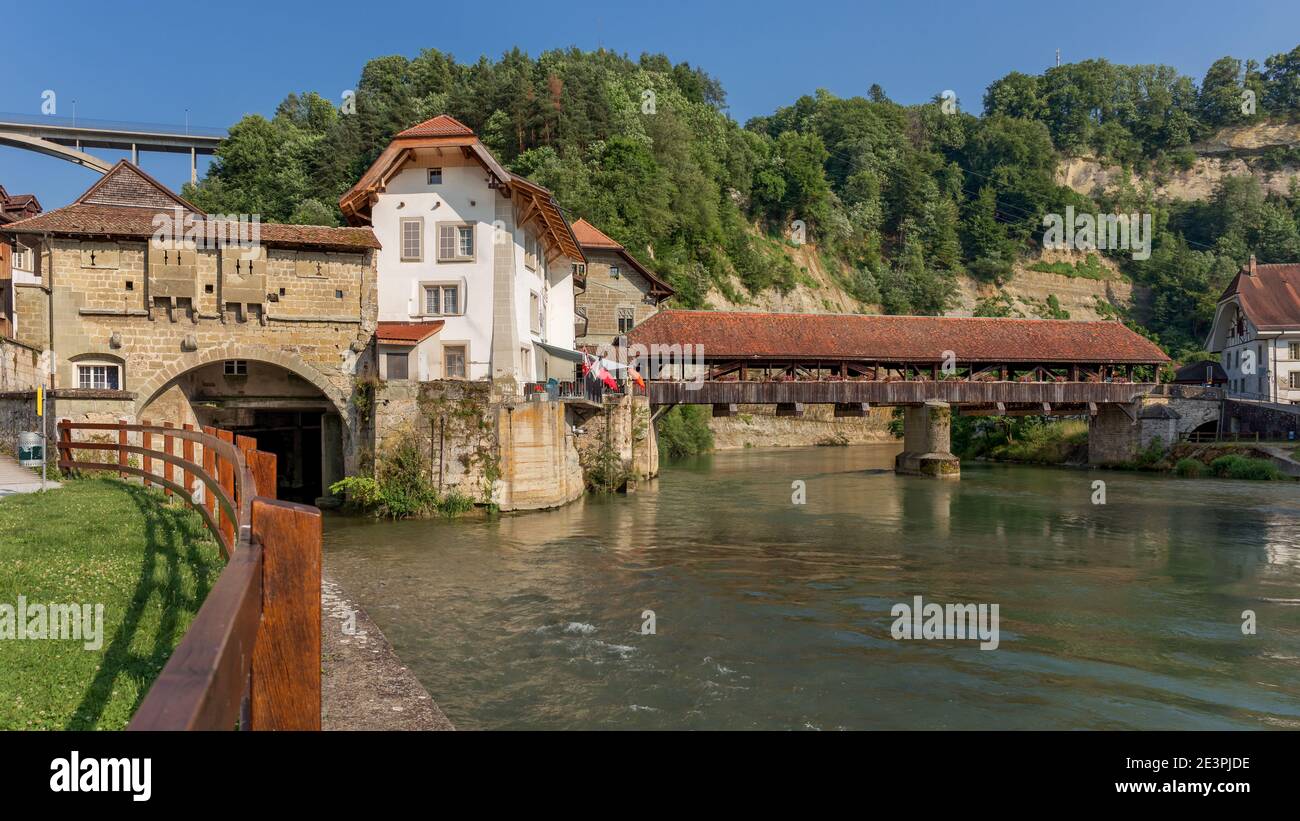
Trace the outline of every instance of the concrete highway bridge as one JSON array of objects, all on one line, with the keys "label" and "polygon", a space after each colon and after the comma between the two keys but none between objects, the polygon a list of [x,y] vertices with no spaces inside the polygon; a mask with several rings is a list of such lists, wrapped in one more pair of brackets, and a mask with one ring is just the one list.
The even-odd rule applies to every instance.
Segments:
[{"label": "concrete highway bridge", "polygon": [[[1220,396],[1184,396],[1177,386],[1160,385],[1160,368],[1170,360],[1155,344],[1119,323],[987,318],[790,314],[664,310],[637,326],[626,339],[626,355],[646,377],[650,405],[664,408],[680,404],[711,405],[715,417],[736,414],[739,405],[773,405],[778,415],[800,416],[806,404],[835,405],[835,416],[863,416],[872,405],[904,407],[904,450],[896,459],[897,472],[939,477],[959,477],[959,461],[951,452],[951,414],[1088,416],[1090,460],[1099,463],[1124,461],[1153,438],[1176,441],[1181,425],[1217,420]],[[1174,406],[1188,401],[1200,403],[1191,414]]]},{"label": "concrete highway bridge", "polygon": [[38,152],[75,163],[106,174],[114,164],[86,152],[86,148],[106,148],[130,151],[132,164],[139,165],[139,152],[144,151],[190,154],[191,183],[197,183],[197,156],[213,154],[226,135],[224,130],[195,127],[81,119],[52,116],[36,116],[0,113],[0,144]]}]

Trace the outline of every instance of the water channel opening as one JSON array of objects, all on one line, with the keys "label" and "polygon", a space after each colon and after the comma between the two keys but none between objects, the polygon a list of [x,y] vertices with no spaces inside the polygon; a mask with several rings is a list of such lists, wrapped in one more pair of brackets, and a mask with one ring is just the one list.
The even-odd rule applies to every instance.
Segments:
[{"label": "water channel opening", "polygon": [[343,476],[342,422],[333,404],[316,386],[301,376],[280,366],[253,360],[233,359],[209,363],[182,374],[147,405],[140,417],[156,423],[209,425],[256,438],[258,449],[277,455],[277,498],[311,505],[328,493],[329,485]]}]

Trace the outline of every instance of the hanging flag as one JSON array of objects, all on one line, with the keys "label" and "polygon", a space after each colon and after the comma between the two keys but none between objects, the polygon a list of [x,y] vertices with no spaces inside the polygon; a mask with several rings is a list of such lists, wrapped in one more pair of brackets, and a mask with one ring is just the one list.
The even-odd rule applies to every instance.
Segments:
[{"label": "hanging flag", "polygon": [[646,391],[646,384],[643,378],[636,369],[629,366],[629,373],[633,380],[642,391]]}]

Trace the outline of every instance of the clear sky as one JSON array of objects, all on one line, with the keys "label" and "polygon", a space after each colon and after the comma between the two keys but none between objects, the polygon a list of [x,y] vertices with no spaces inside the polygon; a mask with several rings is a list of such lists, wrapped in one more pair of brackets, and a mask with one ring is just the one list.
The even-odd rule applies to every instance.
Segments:
[{"label": "clear sky", "polygon": [[[334,0],[225,0],[219,3],[40,0],[0,0],[6,68],[0,87],[0,111],[39,115],[43,90],[56,91],[59,115],[85,118],[183,124],[205,126],[228,127],[246,113],[269,114],[290,91],[315,91],[338,102],[342,91],[354,87],[362,66],[371,57],[437,48],[466,63],[518,46],[533,56],[550,48],[603,46],[635,58],[648,50],[702,67],[724,83],[732,116],[742,123],[821,87],[841,96],[863,95],[874,81],[899,103],[923,102],[946,89],[956,90],[965,110],[979,111],[986,86],[1013,69],[1035,74],[1053,63],[1058,47],[1064,63],[1099,56],[1119,63],[1164,63],[1200,79],[1213,60],[1225,55],[1259,59],[1300,45],[1300,2],[1169,0],[1058,2],[947,2],[799,2],[678,0],[527,2],[338,2]],[[0,182],[12,193],[35,192],[47,209],[66,205],[98,176],[69,162],[0,146]],[[143,167],[175,189],[188,180],[188,156],[142,154]],[[115,161],[122,154],[93,152]]]}]

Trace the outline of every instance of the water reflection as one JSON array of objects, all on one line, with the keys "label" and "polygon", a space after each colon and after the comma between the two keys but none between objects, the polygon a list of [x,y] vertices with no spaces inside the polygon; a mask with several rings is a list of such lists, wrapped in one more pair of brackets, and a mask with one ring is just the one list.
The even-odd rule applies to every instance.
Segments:
[{"label": "water reflection", "polygon": [[[892,475],[894,447],[867,447],[721,453],[667,468],[661,480],[628,497],[586,500],[561,510],[482,522],[371,524],[332,518],[327,527],[327,568],[362,602],[455,723],[463,727],[933,728],[938,727],[1300,727],[1300,607],[1285,600],[1300,600],[1300,501],[1294,485],[1175,479],[1137,474],[965,465],[959,483]],[[937,602],[997,602],[1001,609],[1001,648],[987,653],[968,642],[893,642],[889,607],[918,594]],[[1247,608],[1258,613],[1259,635],[1242,637],[1240,614]],[[657,634],[641,635],[641,612],[655,610]],[[1092,481],[1106,481],[1106,505],[1092,505]],[[792,504],[792,481],[805,481],[807,504]]]}]

